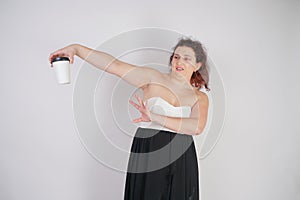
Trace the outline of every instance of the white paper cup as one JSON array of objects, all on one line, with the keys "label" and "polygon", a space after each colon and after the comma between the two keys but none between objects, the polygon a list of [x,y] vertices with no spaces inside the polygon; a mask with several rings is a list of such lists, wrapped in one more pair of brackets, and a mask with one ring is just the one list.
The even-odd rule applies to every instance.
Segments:
[{"label": "white paper cup", "polygon": [[69,84],[70,82],[70,67],[69,58],[65,57],[57,57],[52,60],[52,64],[54,68],[56,74],[57,82],[60,84]]}]

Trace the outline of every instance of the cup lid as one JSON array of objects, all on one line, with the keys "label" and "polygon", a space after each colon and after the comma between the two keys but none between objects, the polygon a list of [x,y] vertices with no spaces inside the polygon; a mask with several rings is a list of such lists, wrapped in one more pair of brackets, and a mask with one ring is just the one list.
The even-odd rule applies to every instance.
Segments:
[{"label": "cup lid", "polygon": [[56,57],[52,59],[52,63],[58,61],[69,61],[71,60],[67,57]]}]

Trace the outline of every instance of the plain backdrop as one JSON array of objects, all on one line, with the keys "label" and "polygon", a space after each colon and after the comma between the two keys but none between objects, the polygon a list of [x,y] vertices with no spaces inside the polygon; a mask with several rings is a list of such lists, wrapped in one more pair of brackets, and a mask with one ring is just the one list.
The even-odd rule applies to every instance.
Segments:
[{"label": "plain backdrop", "polygon": [[[122,32],[144,27],[159,27],[174,30],[199,39],[204,43],[218,68],[224,82],[227,100],[226,107],[227,111],[222,136],[212,153],[201,161],[201,192],[202,200],[268,200],[299,200],[300,196],[299,123],[299,85],[297,81],[300,71],[299,67],[300,39],[300,0],[272,0],[252,1],[248,0],[174,1],[140,1],[136,0],[120,1],[89,0],[85,1],[20,1],[12,0],[0,2],[0,24],[1,28],[0,49],[0,89],[1,93],[0,106],[0,199],[7,200],[67,200],[122,199],[124,186],[125,174],[115,171],[100,164],[85,150],[76,132],[73,118],[72,101],[73,84],[61,86],[56,83],[54,73],[48,62],[48,56],[52,51],[72,43],[79,43],[94,48],[109,38]],[[76,58],[72,71],[72,82],[82,62]]]}]

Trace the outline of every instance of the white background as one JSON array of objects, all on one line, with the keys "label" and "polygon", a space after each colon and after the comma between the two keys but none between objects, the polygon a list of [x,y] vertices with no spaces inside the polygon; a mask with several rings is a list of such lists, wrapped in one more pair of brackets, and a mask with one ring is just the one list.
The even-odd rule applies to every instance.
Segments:
[{"label": "white background", "polygon": [[[105,167],[92,158],[83,147],[76,132],[73,119],[72,100],[73,85],[60,86],[56,82],[54,74],[48,62],[48,57],[51,52],[68,44],[77,43],[93,47],[119,33],[141,27],[159,27],[174,30],[198,38],[205,44],[223,79],[227,97],[227,114],[222,136],[213,152],[201,162],[201,178],[202,200],[252,200],[281,199],[300,200],[299,127],[299,85],[297,81],[299,71],[300,33],[299,27],[300,11],[300,0],[281,0],[243,1],[238,0],[208,1],[129,1],[57,1],[10,1],[0,2],[1,45],[0,74],[1,103],[0,108],[0,199],[11,200],[49,200],[67,200],[122,199],[125,178],[125,174]],[[73,80],[82,62],[77,58],[72,69]]]}]

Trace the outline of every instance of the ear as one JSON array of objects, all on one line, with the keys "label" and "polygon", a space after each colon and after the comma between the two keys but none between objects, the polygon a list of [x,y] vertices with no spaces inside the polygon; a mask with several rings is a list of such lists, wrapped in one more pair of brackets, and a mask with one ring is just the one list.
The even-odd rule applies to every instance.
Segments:
[{"label": "ear", "polygon": [[194,72],[198,71],[202,65],[202,63],[200,62],[196,64]]}]

